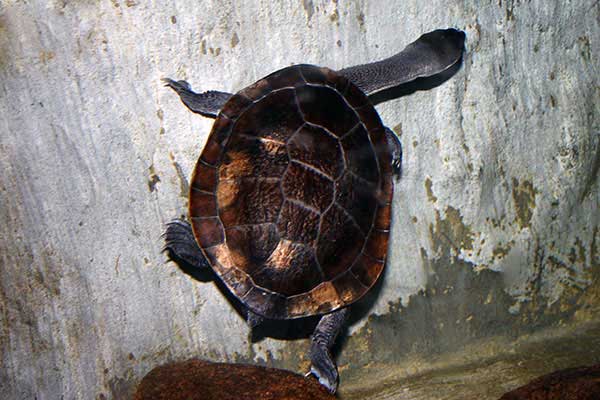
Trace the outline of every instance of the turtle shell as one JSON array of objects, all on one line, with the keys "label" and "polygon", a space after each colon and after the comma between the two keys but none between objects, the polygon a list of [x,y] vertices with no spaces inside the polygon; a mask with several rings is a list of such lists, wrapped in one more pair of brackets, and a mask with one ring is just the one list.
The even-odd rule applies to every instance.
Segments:
[{"label": "turtle shell", "polygon": [[220,111],[195,169],[190,188],[189,213],[195,237],[212,267],[232,293],[257,314],[274,319],[288,319],[327,313],[352,303],[364,295],[382,273],[387,254],[393,185],[390,152],[381,120],[364,93],[344,77],[331,70],[308,65],[296,65],[275,72],[232,96]]}]

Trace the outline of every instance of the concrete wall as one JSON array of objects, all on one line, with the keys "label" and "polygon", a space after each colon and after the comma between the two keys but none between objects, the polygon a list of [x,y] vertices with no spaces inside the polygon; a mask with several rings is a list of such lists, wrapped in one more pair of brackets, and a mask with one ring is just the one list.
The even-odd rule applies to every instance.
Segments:
[{"label": "concrete wall", "polygon": [[390,262],[379,286],[357,307],[339,359],[343,382],[350,384],[356,375],[385,366],[409,366],[411,360],[464,349],[476,342],[510,338],[543,328],[573,324],[595,318],[600,307],[599,235],[600,99],[599,77],[600,5],[594,0],[472,1],[223,1],[30,1],[2,0],[0,10],[0,388],[5,398],[124,398],[141,377],[158,363],[197,356],[221,360],[259,362],[300,371],[307,367],[307,342],[267,339],[251,344],[244,322],[213,284],[193,281],[160,254],[163,223],[186,212],[186,183],[212,122],[187,111],[172,92],[161,86],[160,77],[187,79],[197,90],[218,89],[234,92],[275,69],[304,61],[338,68],[390,56],[428,30],[454,26],[467,32],[467,54],[461,71],[443,86],[379,105],[383,121],[400,136],[404,146],[403,178],[396,188]]}]

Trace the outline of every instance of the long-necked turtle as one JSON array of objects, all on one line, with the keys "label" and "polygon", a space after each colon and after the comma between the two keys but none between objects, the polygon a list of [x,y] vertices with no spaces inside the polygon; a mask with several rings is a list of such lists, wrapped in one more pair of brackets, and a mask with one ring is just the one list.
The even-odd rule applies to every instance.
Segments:
[{"label": "long-necked turtle", "polygon": [[166,79],[166,84],[177,92],[189,110],[216,119],[193,174],[189,198],[190,223],[177,219],[166,226],[166,248],[173,256],[199,268],[212,270],[247,309],[247,320],[252,328],[264,319],[290,319],[322,314],[311,339],[311,371],[332,393],[337,389],[338,372],[329,352],[348,314],[348,306],[362,297],[378,279],[385,265],[390,227],[393,178],[401,164],[401,148],[397,137],[383,125],[368,95],[423,77],[436,75],[459,63],[463,53],[465,34],[459,30],[435,30],[422,36],[398,54],[385,60],[335,71],[310,65],[295,65],[275,72],[235,94],[214,91],[194,93],[186,82]]}]

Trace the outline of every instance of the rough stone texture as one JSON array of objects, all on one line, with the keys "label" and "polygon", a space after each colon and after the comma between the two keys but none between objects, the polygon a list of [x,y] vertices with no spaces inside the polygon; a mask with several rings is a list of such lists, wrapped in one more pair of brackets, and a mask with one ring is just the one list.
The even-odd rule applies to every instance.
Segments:
[{"label": "rough stone texture", "polygon": [[600,398],[600,365],[576,368],[561,370],[538,378],[525,385],[503,395],[499,400],[596,400]]},{"label": "rough stone texture", "polygon": [[305,400],[336,399],[316,379],[308,378],[283,370],[258,366],[226,363],[213,363],[200,360],[189,360],[158,367],[149,372],[141,381],[132,399],[137,400],[259,400]]},{"label": "rough stone texture", "polygon": [[161,86],[160,77],[188,79],[195,89],[236,91],[277,68],[304,61],[338,68],[390,56],[424,32],[441,27],[456,27],[467,31],[467,53],[462,70],[442,86],[379,105],[383,121],[400,135],[404,148],[403,178],[396,188],[390,261],[378,288],[355,310],[349,337],[340,347],[341,387],[384,365],[410,367],[415,356],[425,363],[430,355],[459,350],[478,340],[534,333],[539,329],[597,318],[600,302],[598,171],[600,167],[599,3],[593,0],[551,1],[352,1],[174,1],[157,3],[125,0],[68,2],[3,0],[0,4],[0,315],[0,389],[6,398],[123,398],[131,395],[139,379],[155,365],[196,356],[223,361],[246,361],[305,371],[307,342],[271,339],[251,343],[242,319],[214,285],[195,282],[163,259],[160,236],[164,222],[185,212],[188,177],[212,122],[188,112],[172,92]]}]

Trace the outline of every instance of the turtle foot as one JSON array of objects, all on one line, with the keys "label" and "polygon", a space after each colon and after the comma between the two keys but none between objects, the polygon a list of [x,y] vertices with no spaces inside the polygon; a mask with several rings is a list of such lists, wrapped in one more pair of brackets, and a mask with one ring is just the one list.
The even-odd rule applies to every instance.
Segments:
[{"label": "turtle foot", "polygon": [[332,393],[336,393],[339,379],[337,367],[332,358],[330,351],[347,318],[350,310],[346,307],[322,316],[311,337],[311,347],[310,351],[311,367],[310,373],[317,377],[320,383]]},{"label": "turtle foot", "polygon": [[182,219],[175,219],[168,223],[163,237],[165,241],[165,245],[163,251],[167,252],[170,259],[176,262],[182,261],[191,266],[200,270],[210,270],[208,263],[201,250],[196,243],[190,224]]},{"label": "turtle foot", "polygon": [[173,89],[180,97],[181,101],[193,112],[197,113],[210,118],[216,118],[220,110],[232,94],[218,91],[207,91],[203,93],[195,93],[191,88],[190,84],[183,80],[176,81],[168,78],[163,78],[162,80],[166,87]]},{"label": "turtle foot", "polygon": [[402,161],[401,157],[397,158],[395,158],[392,162],[392,169],[394,178],[398,180],[401,177],[402,173],[401,165]]},{"label": "turtle foot", "polygon": [[395,179],[400,179],[402,172],[401,165],[402,167],[402,147],[398,137],[392,130],[386,127],[386,137],[391,154],[392,158],[392,169],[393,175]]},{"label": "turtle foot", "polygon": [[337,368],[332,359],[328,350],[320,346],[313,344],[311,351],[311,361],[312,363],[309,375],[310,374],[314,375],[318,380],[320,384],[324,386],[330,393],[335,393],[337,389],[339,378]]}]

